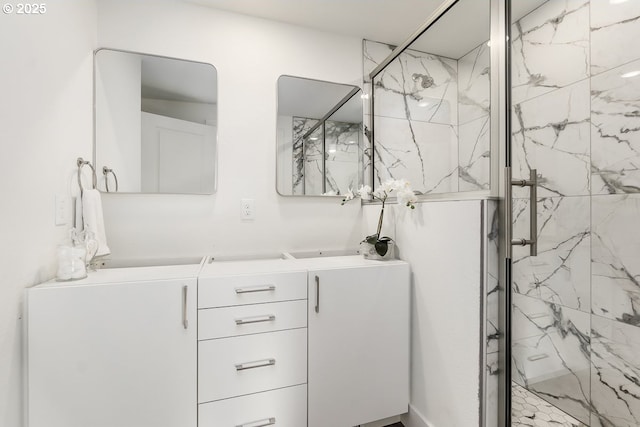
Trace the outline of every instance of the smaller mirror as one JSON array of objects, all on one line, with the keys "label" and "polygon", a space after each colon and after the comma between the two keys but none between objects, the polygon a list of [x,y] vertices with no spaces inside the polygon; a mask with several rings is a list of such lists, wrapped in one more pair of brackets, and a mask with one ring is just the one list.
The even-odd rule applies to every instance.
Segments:
[{"label": "smaller mirror", "polygon": [[217,71],[211,64],[108,49],[99,49],[94,56],[95,76],[95,138],[94,161],[98,178],[98,187],[101,191],[135,193],[211,194],[215,192],[216,183]]},{"label": "smaller mirror", "polygon": [[300,196],[343,195],[350,189],[358,189],[362,183],[363,121],[361,90],[355,86],[281,75],[278,81],[277,152],[277,189],[279,194]]}]

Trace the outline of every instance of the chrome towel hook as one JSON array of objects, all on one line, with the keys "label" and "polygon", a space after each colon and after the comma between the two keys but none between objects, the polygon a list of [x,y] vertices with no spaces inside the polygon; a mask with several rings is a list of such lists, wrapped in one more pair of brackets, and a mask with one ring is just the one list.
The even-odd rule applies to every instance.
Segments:
[{"label": "chrome towel hook", "polygon": [[92,174],[92,189],[96,189],[97,184],[97,180],[96,173],[94,166],[88,161],[83,159],[82,157],[78,157],[76,163],[78,168],[77,173],[77,178],[81,196],[84,190],[82,184],[82,166],[87,165],[91,168]]},{"label": "chrome towel hook", "polygon": [[118,180],[117,176],[112,168],[108,168],[107,166],[103,166],[103,167],[102,171],[105,178],[105,187],[107,192],[110,192],[109,188],[108,179],[108,175],[109,173],[113,175],[115,183],[115,192],[118,192]]}]

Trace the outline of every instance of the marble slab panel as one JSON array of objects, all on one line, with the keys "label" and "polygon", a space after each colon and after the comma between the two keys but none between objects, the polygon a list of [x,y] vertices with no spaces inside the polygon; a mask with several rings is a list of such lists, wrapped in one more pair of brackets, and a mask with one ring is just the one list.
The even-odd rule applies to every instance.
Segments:
[{"label": "marble slab panel", "polygon": [[[374,80],[375,102],[375,116],[402,118],[433,123],[448,124],[457,124],[458,81],[456,60],[414,50],[408,49],[385,68]],[[365,42],[365,61],[372,63],[374,57],[384,59],[393,50],[394,46],[372,42]],[[386,49],[386,56],[379,52]]]},{"label": "marble slab panel", "polygon": [[[512,124],[512,157],[514,177],[528,179],[530,169],[537,169],[539,178],[538,191],[539,196],[556,196],[585,195],[589,194],[590,178],[590,136],[589,81],[585,80],[567,87],[548,93],[514,106]],[[528,190],[514,187],[514,197],[527,197]]]},{"label": "marble slab panel", "polygon": [[591,111],[592,171],[592,194],[623,193],[640,193],[640,61],[635,61],[626,65],[591,78]]},{"label": "marble slab panel", "polygon": [[[530,257],[528,247],[514,246],[513,266],[512,271],[514,292],[538,298],[545,301],[589,313],[590,307],[590,203],[588,195],[581,197],[559,197],[538,199],[538,256]],[[514,238],[529,238],[529,199],[516,199],[513,204],[514,224]]]},{"label": "marble slab panel", "polygon": [[459,124],[463,124],[490,114],[490,48],[485,41],[482,44],[458,60],[458,120]]},{"label": "marble slab panel", "polygon": [[592,344],[591,360],[592,368],[591,382],[593,411],[591,419],[591,427],[636,427],[640,425],[640,328],[626,324],[610,320],[597,316],[592,316],[591,328]]},{"label": "marble slab panel", "polygon": [[[300,117],[293,117],[293,138],[292,168],[293,174],[293,195],[305,195],[305,164],[304,157],[305,145],[302,138],[308,131],[311,127],[317,123],[318,120]],[[318,147],[307,147],[306,150],[310,152],[318,152]],[[313,136],[319,138],[321,137],[320,131],[317,131],[317,134]]]},{"label": "marble slab panel", "polygon": [[486,273],[486,288],[487,294],[485,303],[486,305],[486,343],[487,353],[491,353],[499,351],[500,328],[500,285],[499,281],[500,277],[500,266],[499,241],[500,237],[499,226],[499,213],[497,201],[487,200],[487,216],[486,218],[488,235],[487,233]]},{"label": "marble slab panel", "polygon": [[592,201],[592,262],[591,266],[592,284],[592,313],[640,327],[640,195],[611,195],[609,196],[593,196]]},{"label": "marble slab panel", "polygon": [[640,3],[636,0],[590,0],[591,14],[591,55],[592,59],[591,68],[593,74],[599,73],[640,58],[640,52],[630,44],[640,39]]},{"label": "marble slab panel", "polygon": [[491,158],[490,145],[490,117],[486,115],[475,120],[459,125],[459,168],[458,172],[459,178],[459,191],[467,191],[488,190],[490,186]]},{"label": "marble slab panel", "polygon": [[512,96],[515,104],[589,77],[590,54],[589,49],[589,0],[553,0],[547,2],[515,23],[512,29]]},{"label": "marble slab panel", "polygon": [[377,117],[375,131],[375,154],[374,165],[376,173],[376,185],[390,178],[399,179],[407,179],[411,184],[413,189],[424,194],[457,191],[458,161],[458,151],[456,130],[455,126],[381,117]]},{"label": "marble slab panel", "polygon": [[499,353],[495,352],[487,355],[486,364],[485,402],[485,427],[498,427],[499,393],[500,380],[499,357]]},{"label": "marble slab panel", "polygon": [[590,314],[570,309],[519,294],[514,294],[513,303],[513,358],[512,363],[514,381],[532,391],[545,400],[583,422],[588,423],[590,415]]}]

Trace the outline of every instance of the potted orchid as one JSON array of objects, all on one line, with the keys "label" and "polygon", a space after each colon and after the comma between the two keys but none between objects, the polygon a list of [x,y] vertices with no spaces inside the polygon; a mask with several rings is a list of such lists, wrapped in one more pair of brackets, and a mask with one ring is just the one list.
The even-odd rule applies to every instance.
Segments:
[{"label": "potted orchid", "polygon": [[410,209],[415,209],[415,205],[417,198],[408,181],[401,179],[391,179],[382,183],[374,192],[369,185],[364,185],[354,193],[350,188],[342,201],[342,205],[357,197],[363,199],[380,201],[382,204],[376,233],[366,237],[361,243],[361,252],[365,258],[382,259],[386,259],[393,258],[393,239],[381,235],[382,226],[384,217],[385,205],[390,196],[395,196],[398,203]]}]

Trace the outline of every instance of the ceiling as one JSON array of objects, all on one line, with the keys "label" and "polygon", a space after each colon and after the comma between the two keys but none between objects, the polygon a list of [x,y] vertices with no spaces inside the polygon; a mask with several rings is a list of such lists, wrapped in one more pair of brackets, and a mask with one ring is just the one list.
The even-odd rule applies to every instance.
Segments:
[{"label": "ceiling", "polygon": [[[422,25],[443,0],[181,0],[221,10],[243,14],[334,33],[397,45],[402,43]],[[489,38],[489,0],[460,0],[443,19],[434,25],[412,48],[456,59],[462,56]],[[547,0],[514,0],[512,7],[513,17],[520,18]]]}]

